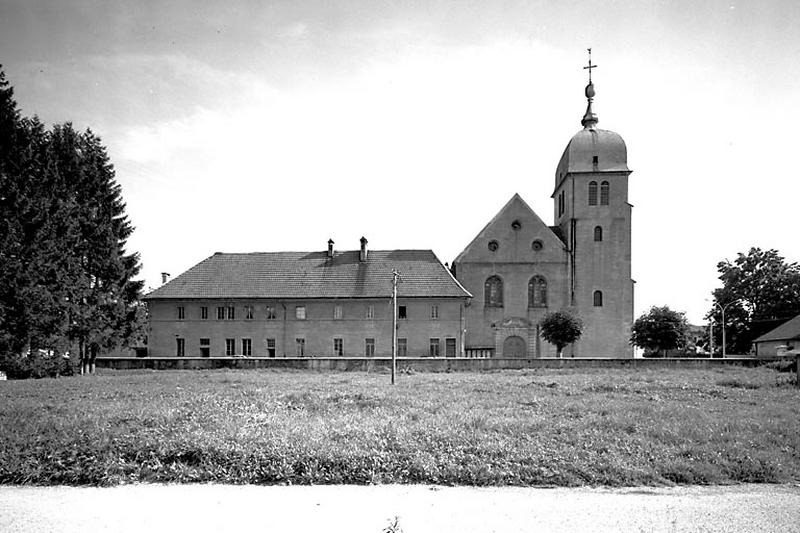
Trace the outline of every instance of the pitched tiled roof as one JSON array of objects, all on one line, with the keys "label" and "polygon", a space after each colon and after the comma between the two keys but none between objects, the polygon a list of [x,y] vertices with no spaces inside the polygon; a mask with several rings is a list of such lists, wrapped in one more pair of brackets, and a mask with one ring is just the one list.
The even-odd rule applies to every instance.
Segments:
[{"label": "pitched tiled roof", "polygon": [[366,262],[359,261],[359,251],[336,252],[332,259],[324,252],[217,253],[145,296],[145,299],[222,298],[370,298],[391,296],[392,269],[397,269],[401,276],[401,281],[398,285],[398,295],[402,297],[471,297],[470,293],[465,290],[430,250],[395,250],[391,251],[369,250]]},{"label": "pitched tiled roof", "polygon": [[776,341],[800,339],[800,314],[772,330],[757,338],[752,342],[761,342]]}]

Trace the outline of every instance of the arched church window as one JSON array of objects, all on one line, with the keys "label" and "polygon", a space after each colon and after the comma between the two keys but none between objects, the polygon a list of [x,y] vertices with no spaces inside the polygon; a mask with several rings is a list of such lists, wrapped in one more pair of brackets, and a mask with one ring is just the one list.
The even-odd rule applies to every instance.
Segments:
[{"label": "arched church window", "polygon": [[601,226],[596,226],[594,229],[594,241],[597,242],[601,242],[603,239],[603,231]]},{"label": "arched church window", "polygon": [[601,184],[600,193],[600,205],[609,205],[609,182],[604,180]]},{"label": "arched church window", "polygon": [[589,182],[588,197],[588,205],[593,206],[597,205],[597,183],[598,182],[594,181]]},{"label": "arched church window", "polygon": [[593,294],[593,305],[596,307],[602,307],[603,305],[603,295],[602,291],[596,290]]},{"label": "arched church window", "polygon": [[528,307],[547,307],[547,281],[541,276],[535,276],[529,281],[528,288]]},{"label": "arched church window", "polygon": [[485,307],[503,307],[503,282],[501,278],[497,276],[490,276],[485,283]]}]

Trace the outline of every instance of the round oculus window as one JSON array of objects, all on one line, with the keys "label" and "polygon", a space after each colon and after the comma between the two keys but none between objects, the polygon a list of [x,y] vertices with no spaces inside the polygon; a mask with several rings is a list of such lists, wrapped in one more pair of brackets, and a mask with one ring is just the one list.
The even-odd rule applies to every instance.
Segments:
[{"label": "round oculus window", "polygon": [[488,244],[488,249],[493,252],[497,251],[499,247],[499,242],[495,240],[490,240]]},{"label": "round oculus window", "polygon": [[542,241],[537,239],[532,242],[532,250],[537,252],[542,250],[543,249],[543,245]]},{"label": "round oculus window", "polygon": [[518,220],[514,220],[511,224],[512,229],[515,230],[515,231],[520,229],[522,225],[520,224],[522,223]]}]

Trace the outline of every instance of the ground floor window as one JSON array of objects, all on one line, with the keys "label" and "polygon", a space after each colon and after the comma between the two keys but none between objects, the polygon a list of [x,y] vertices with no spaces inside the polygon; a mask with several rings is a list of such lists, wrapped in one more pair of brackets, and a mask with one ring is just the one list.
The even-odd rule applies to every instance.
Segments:
[{"label": "ground floor window", "polygon": [[341,338],[334,338],[334,355],[338,356],[342,356],[344,355],[343,350],[343,339]]},{"label": "ground floor window", "polygon": [[252,340],[250,339],[242,339],[242,355],[247,356],[251,356],[252,354]]},{"label": "ground floor window", "polygon": [[210,357],[210,338],[200,338],[200,353],[201,357]]},{"label": "ground floor window", "polygon": [[406,357],[407,355],[407,339],[405,338],[398,338],[397,341],[397,356],[402,357]]},{"label": "ground floor window", "polygon": [[365,355],[368,357],[374,357],[375,353],[375,339],[373,338],[369,338],[365,339]]},{"label": "ground floor window", "polygon": [[267,356],[273,358],[276,356],[276,343],[275,339],[271,338],[266,340],[266,348]]},{"label": "ground floor window", "polygon": [[440,338],[430,338],[430,348],[429,355],[432,357],[440,357]]},{"label": "ground floor window", "polygon": [[301,357],[306,355],[305,354],[305,339],[303,338],[296,338],[296,355]]},{"label": "ground floor window", "polygon": [[231,356],[235,355],[235,339],[226,339],[226,356]]},{"label": "ground floor window", "polygon": [[183,338],[177,338],[176,341],[176,356],[181,357],[185,356],[185,339]]}]

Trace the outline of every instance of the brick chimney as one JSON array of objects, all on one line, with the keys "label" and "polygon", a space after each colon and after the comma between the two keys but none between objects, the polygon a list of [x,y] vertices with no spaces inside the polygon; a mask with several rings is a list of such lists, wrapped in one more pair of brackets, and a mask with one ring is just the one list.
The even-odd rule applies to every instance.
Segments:
[{"label": "brick chimney", "polygon": [[162,284],[166,284],[170,277],[170,274],[166,272],[162,272],[161,274],[162,280]]},{"label": "brick chimney", "polygon": [[334,255],[334,251],[333,247],[334,245],[334,241],[330,238],[327,243],[328,244],[327,255],[328,258],[332,258]]},{"label": "brick chimney", "polygon": [[368,242],[366,238],[362,236],[360,240],[360,251],[359,260],[364,263],[367,259],[368,254],[367,247]]}]

